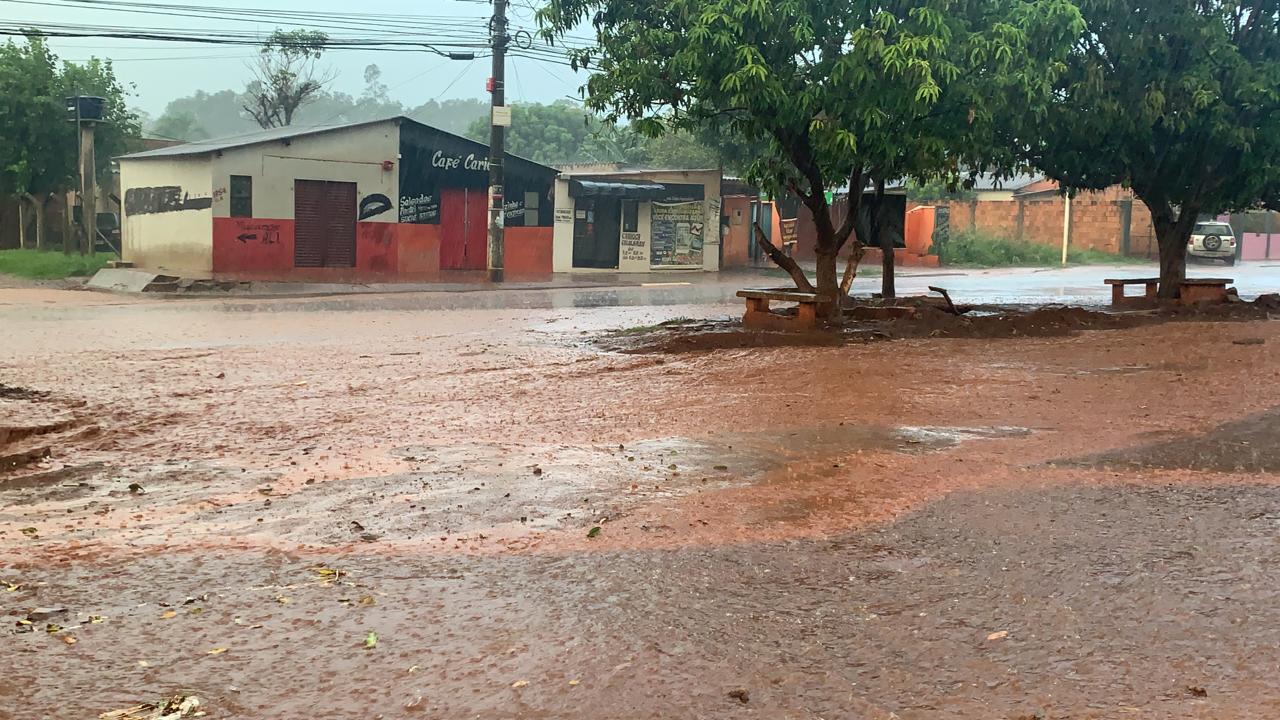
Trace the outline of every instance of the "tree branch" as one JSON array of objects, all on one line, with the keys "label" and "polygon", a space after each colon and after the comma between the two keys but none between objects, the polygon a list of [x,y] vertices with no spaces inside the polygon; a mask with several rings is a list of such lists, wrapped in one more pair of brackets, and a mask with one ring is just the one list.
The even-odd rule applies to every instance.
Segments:
[{"label": "tree branch", "polygon": [[817,291],[804,272],[793,259],[782,252],[770,241],[763,231],[758,222],[754,222],[753,227],[757,243],[775,264],[788,272],[799,290],[812,293]]}]

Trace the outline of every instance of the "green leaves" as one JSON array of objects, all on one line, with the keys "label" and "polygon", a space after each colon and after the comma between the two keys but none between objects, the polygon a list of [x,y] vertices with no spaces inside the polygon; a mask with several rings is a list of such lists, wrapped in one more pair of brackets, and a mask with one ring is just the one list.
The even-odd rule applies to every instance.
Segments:
[{"label": "green leaves", "polygon": [[64,98],[79,94],[104,96],[106,121],[96,133],[98,172],[104,176],[109,170],[112,157],[124,153],[129,139],[137,137],[139,130],[137,117],[125,107],[125,91],[115,77],[110,62],[94,60],[81,64],[59,61],[40,36],[32,34],[21,43],[10,41],[0,45],[0,97],[5,98],[0,113],[0,194],[43,193],[68,189],[74,186],[78,148],[74,124],[66,122]]}]

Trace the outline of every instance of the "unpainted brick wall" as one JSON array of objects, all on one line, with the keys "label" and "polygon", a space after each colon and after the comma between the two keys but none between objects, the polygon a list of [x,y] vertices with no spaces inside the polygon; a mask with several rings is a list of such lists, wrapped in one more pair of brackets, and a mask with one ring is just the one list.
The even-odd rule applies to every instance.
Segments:
[{"label": "unpainted brick wall", "polygon": [[[1061,196],[1046,199],[971,201],[956,201],[949,203],[951,233],[975,230],[999,237],[1057,247],[1062,243],[1065,201]],[[1155,256],[1154,232],[1148,209],[1139,201],[1085,195],[1072,200],[1070,246],[1079,249],[1092,249],[1117,254],[1122,251],[1126,216],[1129,224],[1129,255]],[[1126,214],[1125,206],[1131,203],[1132,207]]]}]

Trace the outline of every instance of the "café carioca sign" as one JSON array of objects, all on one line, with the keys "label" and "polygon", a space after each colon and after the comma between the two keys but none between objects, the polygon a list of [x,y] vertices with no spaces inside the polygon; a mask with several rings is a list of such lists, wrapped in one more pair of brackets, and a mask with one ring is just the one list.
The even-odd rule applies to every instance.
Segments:
[{"label": "caf\u00e9 carioca sign", "polygon": [[463,156],[446,155],[443,151],[438,150],[433,153],[431,160],[432,167],[444,170],[456,170],[461,169],[471,171],[479,171],[488,172],[490,168],[489,158],[482,156],[478,157],[474,152]]}]

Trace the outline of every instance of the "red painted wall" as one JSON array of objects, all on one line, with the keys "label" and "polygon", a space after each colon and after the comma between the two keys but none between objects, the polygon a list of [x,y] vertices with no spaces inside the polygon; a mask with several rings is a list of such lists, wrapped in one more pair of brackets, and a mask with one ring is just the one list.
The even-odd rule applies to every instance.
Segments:
[{"label": "red painted wall", "polygon": [[504,273],[513,276],[545,276],[552,274],[552,257],[553,227],[507,227],[504,232]]},{"label": "red painted wall", "polygon": [[357,222],[356,245],[356,266],[351,268],[294,268],[294,221],[256,218],[213,218],[213,273],[216,279],[242,280],[349,282],[384,282],[440,279],[438,226],[369,222]]}]

